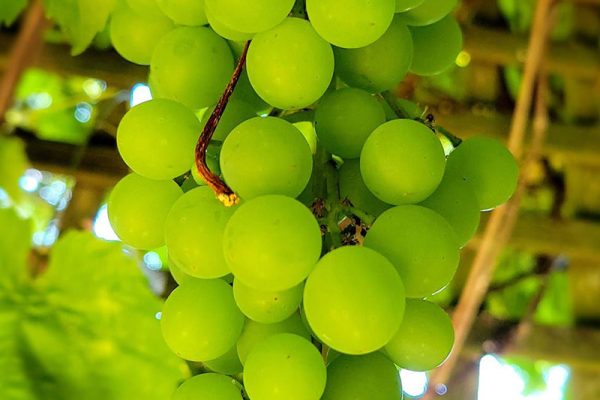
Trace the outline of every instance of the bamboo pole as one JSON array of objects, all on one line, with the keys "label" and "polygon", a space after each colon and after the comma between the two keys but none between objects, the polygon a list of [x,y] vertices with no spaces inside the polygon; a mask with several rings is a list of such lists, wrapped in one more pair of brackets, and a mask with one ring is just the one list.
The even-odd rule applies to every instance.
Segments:
[{"label": "bamboo pole", "polygon": [[0,126],[4,121],[4,116],[11,103],[14,91],[18,81],[22,73],[32,61],[34,55],[41,46],[43,33],[46,25],[46,21],[44,15],[44,10],[40,0],[34,0],[27,11],[23,20],[22,26],[15,42],[11,50],[8,60],[7,67],[0,81]]},{"label": "bamboo pole", "polygon": [[[432,373],[430,381],[430,389],[424,398],[429,399],[433,398],[435,391],[447,382],[458,360],[472,326],[487,292],[499,254],[509,239],[516,223],[521,199],[526,186],[524,171],[526,167],[521,170],[519,185],[514,196],[507,204],[494,210],[485,229],[482,241],[477,253],[457,306],[454,311],[452,318],[455,331],[455,342],[453,352],[445,363]],[[550,12],[555,0],[538,0],[536,8],[533,26],[530,36],[530,43],[527,54],[524,78],[513,116],[513,120],[509,137],[509,148],[518,159],[521,157],[527,125],[529,118],[536,79],[538,77],[546,43],[551,24]],[[529,147],[526,160],[530,160],[532,156],[532,147]]]}]

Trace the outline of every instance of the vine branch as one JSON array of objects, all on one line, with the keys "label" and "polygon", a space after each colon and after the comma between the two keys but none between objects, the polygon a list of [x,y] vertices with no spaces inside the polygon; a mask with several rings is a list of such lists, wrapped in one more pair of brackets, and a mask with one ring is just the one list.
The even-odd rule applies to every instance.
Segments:
[{"label": "vine branch", "polygon": [[198,140],[195,150],[195,165],[199,173],[204,179],[209,187],[214,191],[217,197],[225,206],[229,207],[235,205],[239,202],[239,198],[227,184],[218,176],[209,169],[206,163],[206,151],[210,143],[212,137],[223,114],[230,98],[235,88],[243,70],[245,63],[250,41],[247,41],[230,80],[225,89],[215,108],[211,114]]}]

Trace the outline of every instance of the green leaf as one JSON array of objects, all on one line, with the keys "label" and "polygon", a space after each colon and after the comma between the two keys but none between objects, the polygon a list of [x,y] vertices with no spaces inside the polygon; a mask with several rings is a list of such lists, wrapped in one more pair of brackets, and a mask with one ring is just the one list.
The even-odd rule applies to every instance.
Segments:
[{"label": "green leaf", "polygon": [[25,146],[22,140],[14,137],[8,137],[0,135],[0,189],[6,192],[12,202],[19,203],[23,198],[24,194],[19,185],[19,179],[23,174],[29,165],[25,152]]},{"label": "green leaf", "polygon": [[[19,288],[3,294],[14,301],[0,313],[0,371],[15,371],[12,377],[0,373],[0,398],[80,400],[123,400],[127,399],[162,400],[170,397],[179,382],[189,374],[185,363],[169,351],[162,338],[157,313],[162,309],[161,301],[152,294],[134,258],[124,252],[121,245],[102,241],[85,232],[69,232],[58,241],[51,253],[47,270],[38,280],[26,282]],[[0,255],[0,261],[6,259],[4,250]],[[20,398],[11,394],[23,392]]]},{"label": "green leaf", "polygon": [[17,18],[25,8],[27,5],[27,0],[0,0],[0,27],[3,23],[6,26],[10,26]]},{"label": "green leaf", "polygon": [[21,309],[20,304],[27,291],[26,274],[26,260],[30,249],[31,235],[31,228],[29,223],[21,219],[13,209],[0,209],[0,349],[0,398],[19,400],[33,399],[32,382],[26,376],[26,365],[20,354],[21,345],[20,340],[21,336],[18,327],[21,316]]},{"label": "green leaf", "polygon": [[109,16],[115,6],[116,0],[44,0],[44,2],[48,16],[56,21],[71,42],[73,55],[81,54],[91,43],[96,35],[103,30],[106,25]]}]

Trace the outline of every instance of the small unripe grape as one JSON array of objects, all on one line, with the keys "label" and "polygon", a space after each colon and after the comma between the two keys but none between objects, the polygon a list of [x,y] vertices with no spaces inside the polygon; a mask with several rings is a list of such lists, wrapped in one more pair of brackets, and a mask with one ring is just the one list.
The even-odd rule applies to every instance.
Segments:
[{"label": "small unripe grape", "polygon": [[244,322],[244,317],[237,307],[234,300],[231,286],[220,279],[204,280],[198,279],[185,283],[174,290],[167,299],[164,305],[161,318],[161,326],[164,339],[173,352],[183,359],[194,361],[211,360],[226,354],[236,342],[242,330]]},{"label": "small unripe grape", "polygon": [[284,22],[270,30],[256,35],[249,48],[247,62],[247,67],[249,79],[257,93],[267,102],[274,107],[285,109],[299,109],[310,105],[318,100],[324,94],[332,79],[334,67],[334,58],[331,46],[316,33],[308,21],[296,18],[287,18]]},{"label": "small unripe grape", "polygon": [[437,305],[428,301],[419,299],[407,299],[406,307],[403,320],[397,333],[385,347],[385,353],[400,367],[415,371],[427,371],[437,367],[446,359],[452,348],[454,341],[454,330],[449,316]]},{"label": "small unripe grape", "polygon": [[369,354],[358,356],[341,355],[331,362],[327,369],[327,384],[322,400],[345,400],[349,399],[360,400],[402,400],[402,387],[398,371],[395,365],[380,352],[375,352]]},{"label": "small unripe grape", "polygon": [[303,322],[299,314],[295,313],[288,318],[282,321],[275,323],[261,323],[247,319],[237,344],[237,351],[242,364],[245,364],[247,358],[255,346],[269,337],[277,334],[286,333],[294,334],[303,337],[310,341],[310,334]]},{"label": "small unripe grape", "polygon": [[454,231],[448,222],[441,216],[435,212],[424,207],[412,205],[405,205],[392,208],[380,215],[366,235],[364,245],[377,251],[387,258],[395,267],[402,278],[406,291],[407,297],[423,298],[437,292],[447,285],[452,278],[458,266],[459,258],[459,247]]},{"label": "small unripe grape", "polygon": [[448,158],[447,171],[448,176],[453,179],[462,179],[470,185],[476,196],[481,210],[491,209],[507,201],[515,191],[517,184],[519,172],[516,160],[507,148],[497,140],[483,137],[477,137],[466,140],[452,152]]},{"label": "small unripe grape", "polygon": [[148,179],[133,173],[120,180],[112,191],[108,203],[108,214],[111,225],[117,235],[124,243],[140,249],[152,249],[164,245],[164,225],[170,208],[183,193],[176,183],[170,180],[161,181]]},{"label": "small unripe grape", "polygon": [[179,25],[198,26],[207,24],[207,20],[204,9],[205,5],[205,0],[155,0],[161,10],[170,18]]},{"label": "small unripe grape", "polygon": [[114,47],[121,56],[131,62],[142,65],[149,65],[151,60],[154,49],[161,38],[168,32],[174,28],[172,21],[161,14],[138,13],[126,7],[122,7],[114,11],[111,16],[110,31],[111,40]]},{"label": "small unripe grape", "polygon": [[369,45],[381,37],[390,25],[395,11],[395,0],[366,1],[362,0],[306,0],[306,7],[310,22],[321,37],[336,46],[346,48],[359,48]]},{"label": "small unripe grape", "polygon": [[403,21],[396,17],[386,32],[375,42],[362,48],[352,49],[334,48],[336,72],[343,81],[352,86],[375,93],[394,88],[402,81],[408,71],[412,61],[413,53],[413,43],[410,32]]},{"label": "small unripe grape", "polygon": [[462,48],[462,32],[458,23],[454,20],[452,16],[448,16],[431,25],[420,27],[411,27],[410,29],[413,39],[414,50],[412,63],[410,68],[411,72],[421,75],[426,76],[438,74],[449,68],[450,66],[455,65],[455,61]]},{"label": "small unripe grape", "polygon": [[294,0],[255,0],[251,1],[243,0],[206,0],[206,6],[214,17],[216,19],[225,26],[238,32],[251,33],[262,32],[273,28],[283,21],[291,11],[294,4]]},{"label": "small unripe grape", "polygon": [[399,14],[405,23],[412,26],[421,26],[430,25],[440,20],[446,16],[456,7],[458,0],[425,0],[418,6],[413,8],[406,12]]},{"label": "small unripe grape", "polygon": [[270,337],[258,344],[250,354],[245,364],[244,377],[245,388],[250,398],[261,400],[277,400],[281,399],[292,400],[319,400],[324,391],[326,380],[326,368],[319,352],[308,340],[293,334],[279,334]]},{"label": "small unripe grape", "polygon": [[378,100],[366,92],[359,89],[345,88],[325,95],[321,101],[315,113],[315,128],[320,142],[327,151],[345,159],[358,158],[364,143],[370,134],[380,125],[385,122],[385,113]]},{"label": "small unripe grape", "polygon": [[290,123],[282,119],[273,117],[256,117],[242,123],[232,130],[225,140],[220,155],[220,166],[225,180],[230,187],[244,199],[249,199],[268,194],[280,194],[292,197],[298,196],[308,183],[312,170],[312,156],[310,147],[300,131]]},{"label": "small unripe grape", "polygon": [[194,159],[194,149],[201,130],[200,123],[192,111],[177,102],[164,99],[155,99],[137,105],[127,112],[120,123],[117,132],[117,145],[120,155],[128,166],[137,173],[151,179],[172,179],[188,171]]},{"label": "small unripe grape", "polygon": [[397,205],[415,203],[422,201],[434,192],[444,175],[445,163],[445,157],[443,148],[439,140],[429,128],[419,122],[403,119],[389,121],[378,127],[369,137],[364,144],[360,159],[361,172],[364,182],[373,194],[386,203]]},{"label": "small unripe grape", "polygon": [[233,69],[233,57],[226,41],[210,29],[202,27],[177,27],[163,37],[157,44],[151,60],[149,81],[154,96],[178,101],[194,110],[214,105],[220,97],[230,79]]},{"label": "small unripe grape", "polygon": [[364,247],[346,246],[337,249],[325,255],[319,262],[307,280],[304,293],[304,308],[308,322],[319,339],[335,350],[348,354],[365,354],[377,350],[385,345],[397,330],[401,320],[405,300],[403,283],[395,268],[385,257],[373,250]]},{"label": "small unripe grape", "polygon": [[222,400],[242,400],[241,388],[234,379],[228,376],[212,373],[206,373],[194,376],[186,381],[177,389],[173,395],[172,400],[192,400],[199,399]]}]

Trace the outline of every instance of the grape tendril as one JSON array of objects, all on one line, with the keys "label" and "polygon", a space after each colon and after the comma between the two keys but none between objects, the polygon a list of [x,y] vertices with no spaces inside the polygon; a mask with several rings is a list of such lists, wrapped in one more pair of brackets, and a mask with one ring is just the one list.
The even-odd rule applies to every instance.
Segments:
[{"label": "grape tendril", "polygon": [[204,179],[209,187],[214,191],[217,197],[226,207],[230,207],[239,203],[239,198],[230,187],[208,168],[206,161],[206,151],[214,133],[240,77],[245,63],[250,41],[247,41],[244,47],[232,76],[216,106],[203,129],[196,146],[195,151],[195,165],[199,173]]}]

